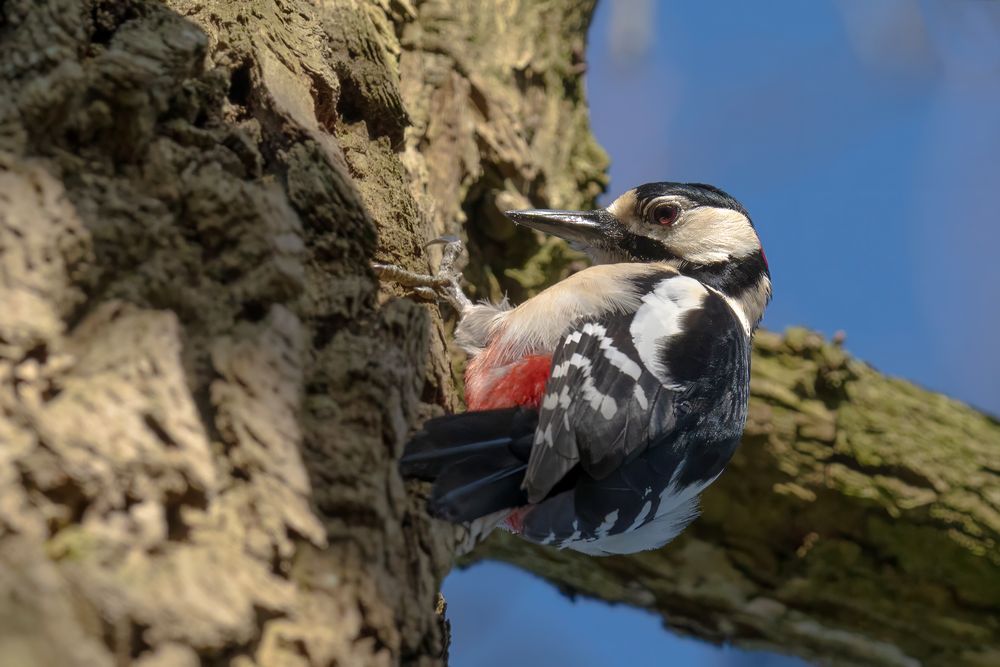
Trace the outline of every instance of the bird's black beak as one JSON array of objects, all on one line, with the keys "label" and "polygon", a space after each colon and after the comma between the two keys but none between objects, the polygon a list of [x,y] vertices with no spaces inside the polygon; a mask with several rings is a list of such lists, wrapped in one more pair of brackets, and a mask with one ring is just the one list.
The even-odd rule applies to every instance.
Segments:
[{"label": "bird's black beak", "polygon": [[608,237],[612,235],[616,220],[608,211],[602,209],[594,211],[534,210],[506,211],[505,215],[516,224],[528,227],[563,238],[572,244],[587,247],[599,247],[606,244]]}]

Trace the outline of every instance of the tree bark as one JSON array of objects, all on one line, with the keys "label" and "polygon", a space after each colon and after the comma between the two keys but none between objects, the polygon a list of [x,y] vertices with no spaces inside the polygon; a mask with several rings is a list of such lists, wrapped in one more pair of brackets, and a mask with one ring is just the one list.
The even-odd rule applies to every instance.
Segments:
[{"label": "tree bark", "polygon": [[[469,273],[477,296],[524,298],[580,262],[561,244],[510,229],[498,211],[516,206],[588,206],[604,186],[605,156],[590,135],[581,77],[585,34],[593,2],[282,0],[242,3],[213,0],[3,0],[0,4],[0,634],[0,665],[439,664],[446,660],[447,625],[436,589],[451,565],[455,531],[424,516],[418,491],[405,488],[394,465],[407,434],[427,416],[459,407],[447,330],[439,312],[378,284],[368,265],[373,258],[425,272],[434,264],[422,244],[443,233],[466,232],[473,258]],[[659,552],[626,559],[582,559],[499,538],[483,552],[515,561],[573,590],[667,612],[669,623],[704,637],[873,664],[995,664],[1000,657],[999,584],[998,423],[963,406],[880,375],[807,333],[761,337],[755,362],[753,411],[745,445],[732,468],[705,498],[705,514],[682,540]]]},{"label": "tree bark", "polygon": [[407,433],[433,412],[458,406],[438,310],[380,292],[369,262],[375,257],[427,272],[426,240],[459,230],[468,213],[483,221],[475,253],[486,257],[505,248],[525,259],[539,248],[531,235],[506,244],[496,203],[577,206],[602,190],[605,158],[590,135],[579,70],[592,3],[265,0],[248,4],[203,0],[3,0],[0,14],[0,425],[0,664],[440,664],[448,631],[436,597],[439,583],[451,565],[454,530],[425,518],[420,500],[408,496],[395,464]]}]

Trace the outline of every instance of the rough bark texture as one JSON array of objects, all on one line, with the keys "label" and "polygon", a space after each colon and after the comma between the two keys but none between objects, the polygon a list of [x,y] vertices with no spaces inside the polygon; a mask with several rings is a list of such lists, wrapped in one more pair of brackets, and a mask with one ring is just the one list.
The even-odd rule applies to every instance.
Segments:
[{"label": "rough bark texture", "polygon": [[[498,213],[509,206],[586,206],[602,188],[605,158],[590,136],[581,82],[584,37],[593,2],[552,1],[264,0],[247,4],[212,0],[0,0],[0,568],[0,665],[440,664],[448,630],[435,592],[452,559],[453,530],[427,520],[393,464],[409,430],[431,413],[458,407],[443,323],[437,310],[380,290],[368,266],[373,257],[425,272],[433,262],[422,246],[428,239],[466,228],[474,260],[469,274],[478,295],[524,297],[577,261],[562,245],[511,230]],[[875,664],[996,664],[1000,656],[998,424],[959,405],[882,376],[801,332],[786,339],[762,337],[755,362],[755,400],[747,442],[733,468],[706,498],[704,517],[683,540],[661,552],[628,559],[586,560],[498,539],[492,550],[577,591],[657,609],[696,635]]]},{"label": "rough bark texture", "polygon": [[[406,433],[433,411],[456,404],[438,311],[403,299],[381,299],[369,262],[375,257],[427,271],[424,241],[459,228],[467,212],[496,222],[496,203],[554,205],[583,205],[600,191],[605,162],[590,136],[579,73],[590,3],[263,0],[254,3],[201,0],[5,0],[0,3],[0,512],[0,664],[432,664],[441,662],[447,630],[436,601],[438,583],[451,564],[453,530],[427,521],[417,500],[408,497],[395,465]],[[497,232],[484,224],[477,254],[490,254]],[[521,255],[536,249],[533,236],[523,236]]]}]

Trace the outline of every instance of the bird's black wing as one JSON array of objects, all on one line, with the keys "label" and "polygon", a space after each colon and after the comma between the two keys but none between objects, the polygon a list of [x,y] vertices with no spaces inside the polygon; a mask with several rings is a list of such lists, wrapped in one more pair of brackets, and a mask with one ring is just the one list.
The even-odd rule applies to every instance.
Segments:
[{"label": "bird's black wing", "polygon": [[[568,332],[554,353],[552,371],[539,411],[539,420],[523,485],[531,502],[541,502],[572,468],[579,466],[589,480],[600,481],[641,455],[653,444],[671,447],[681,457],[686,433],[708,443],[738,437],[744,423],[749,367],[749,340],[738,319],[722,298],[689,277],[676,276],[661,279],[647,292],[637,310],[626,313],[610,313],[593,320],[581,322]],[[674,471],[662,471],[669,477]]]}]

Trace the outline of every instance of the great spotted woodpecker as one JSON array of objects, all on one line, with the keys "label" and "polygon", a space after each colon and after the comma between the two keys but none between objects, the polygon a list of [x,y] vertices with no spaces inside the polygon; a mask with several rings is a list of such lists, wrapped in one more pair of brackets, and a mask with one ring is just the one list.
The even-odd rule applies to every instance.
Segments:
[{"label": "great spotted woodpecker", "polygon": [[[400,464],[403,474],[434,482],[428,510],[435,516],[468,526],[477,538],[499,524],[533,542],[598,555],[630,553],[659,547],[675,537],[696,516],[698,495],[721,474],[739,442],[747,414],[751,339],[771,295],[770,274],[761,243],[745,209],[733,197],[709,185],[659,182],[630,189],[605,209],[589,212],[542,210],[512,211],[505,214],[515,223],[560,236],[590,254],[595,263],[517,306],[470,303],[457,284],[457,272],[424,279],[386,266],[379,267],[384,277],[441,291],[460,311],[455,340],[471,355],[465,377],[468,412],[432,419],[408,443]],[[454,243],[446,253],[445,268],[450,270],[458,252]]]}]

